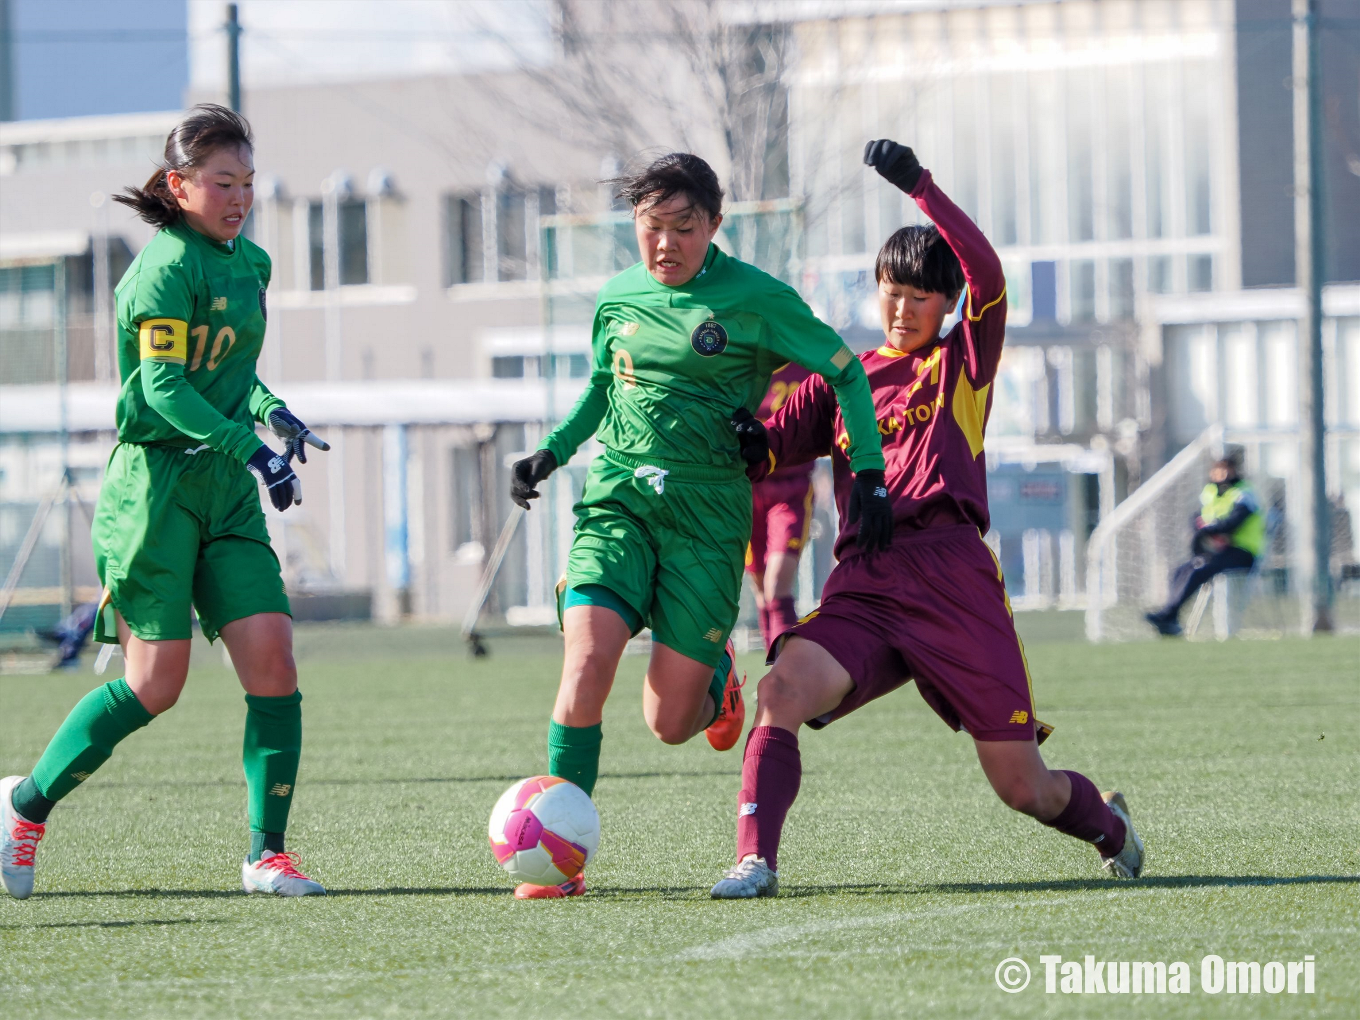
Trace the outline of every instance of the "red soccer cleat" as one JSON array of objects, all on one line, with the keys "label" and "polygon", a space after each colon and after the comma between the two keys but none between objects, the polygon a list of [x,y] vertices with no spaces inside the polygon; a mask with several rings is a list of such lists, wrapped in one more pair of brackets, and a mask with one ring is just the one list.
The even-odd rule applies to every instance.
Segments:
[{"label": "red soccer cleat", "polygon": [[730,638],[725,649],[731,663],[723,695],[723,702],[718,717],[705,731],[709,743],[715,750],[725,751],[733,747],[739,739],[744,728],[745,706],[741,691],[746,681],[744,677],[739,681],[735,669],[735,648]]},{"label": "red soccer cleat", "polygon": [[583,895],[585,891],[584,873],[580,872],[571,879],[559,885],[536,885],[524,882],[515,888],[514,897],[520,899],[562,898]]}]

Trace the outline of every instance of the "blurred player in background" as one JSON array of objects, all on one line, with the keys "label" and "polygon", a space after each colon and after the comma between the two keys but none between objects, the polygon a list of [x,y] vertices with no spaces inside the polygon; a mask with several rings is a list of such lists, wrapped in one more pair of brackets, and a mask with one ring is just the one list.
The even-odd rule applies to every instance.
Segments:
[{"label": "blurred player in background", "polygon": [[[1035,719],[1029,673],[998,563],[981,537],[989,528],[983,437],[1005,334],[1005,283],[999,258],[979,229],[937,186],[909,148],[881,139],[866,146],[864,161],[915,200],[934,226],[902,228],[891,236],[877,257],[876,274],[885,344],[860,356],[870,380],[887,467],[886,481],[896,518],[892,546],[872,559],[857,553],[854,515],[847,515],[835,548],[839,561],[826,583],[819,608],[776,642],[770,656],[775,666],[759,683],[756,724],[747,740],[738,816],[738,862],[712,890],[714,898],[747,898],[777,894],[777,849],[786,815],[799,789],[802,767],[796,732],[805,722],[817,730],[914,679],[921,695],[948,725],[971,735],[984,773],[999,797],[1012,808],[1097,847],[1107,872],[1119,878],[1138,877],[1144,854],[1120,793],[1103,794],[1081,773],[1048,770],[1037,745],[1052,730]],[[842,422],[821,381],[813,379],[799,388],[769,424],[770,463],[803,463],[831,450],[839,507],[850,505]],[[941,338],[944,318],[958,301],[966,281],[968,292],[962,320]]]},{"label": "blurred player in background", "polygon": [[[812,512],[812,482],[813,462],[786,467],[781,466],[753,485],[753,519],[746,568],[753,578],[761,634],[767,651],[777,636],[797,623],[793,596],[801,552],[806,543]],[[767,421],[811,374],[801,366],[791,363],[777,370],[757,414],[762,422]]]},{"label": "blurred player in background", "polygon": [[[644,717],[658,739],[677,745],[706,730],[710,744],[722,751],[736,744],[745,716],[729,635],[737,616],[745,550],[751,531],[751,488],[744,468],[769,456],[762,424],[754,416],[775,369],[791,360],[819,374],[847,421],[847,469],[856,472],[857,509],[863,510],[865,542],[885,540],[892,521],[882,474],[883,460],[863,368],[833,329],[819,321],[791,287],[728,255],[712,243],[722,221],[722,190],[710,165],[692,154],[672,153],[613,183],[633,208],[641,262],[608,281],[599,293],[593,329],[592,375],[581,399],[535,453],[513,465],[512,498],[526,510],[540,483],[594,433],[606,449],[587,474],[559,606],[565,638],[565,663],[549,730],[549,771],[592,793],[598,775],[602,711],[627,641],[648,625],[654,641],[643,690]],[[585,884],[580,876],[561,886],[519,886],[517,897],[580,895]]]},{"label": "blurred player in background", "polygon": [[[305,462],[304,444],[328,450],[258,379],[255,366],[265,338],[270,257],[240,233],[252,206],[254,169],[251,131],[244,118],[218,105],[196,106],[168,136],[162,166],[145,185],[116,198],[158,229],[116,288],[121,393],[115,410],[119,441],[110,458],[92,524],[95,560],[105,590],[94,621],[95,641],[122,644],[127,676],[89,692],[66,717],[29,776],[0,780],[0,871],[7,891],[20,900],[32,894],[35,853],[51,809],[106,762],[119,742],[177,703],[190,663],[191,605],[208,639],[222,638],[247,695],[243,760],[248,796],[250,849],[241,871],[244,890],[290,896],[324,893],[322,886],[299,872],[283,841],[301,753],[301,708],[293,658],[290,607],[261,508],[256,476],[279,511],[301,501],[301,487],[290,465],[293,455]],[[255,422],[266,425],[287,444],[287,456],[277,454],[255,436]]]},{"label": "blurred player in background", "polygon": [[1263,551],[1267,536],[1266,518],[1254,489],[1241,475],[1240,463],[1235,456],[1217,460],[1210,469],[1209,482],[1202,491],[1200,512],[1193,520],[1192,558],[1178,566],[1171,579],[1172,597],[1160,611],[1146,613],[1146,618],[1163,636],[1179,636],[1182,632],[1178,619],[1181,607],[1206,583],[1224,571],[1249,571]]}]

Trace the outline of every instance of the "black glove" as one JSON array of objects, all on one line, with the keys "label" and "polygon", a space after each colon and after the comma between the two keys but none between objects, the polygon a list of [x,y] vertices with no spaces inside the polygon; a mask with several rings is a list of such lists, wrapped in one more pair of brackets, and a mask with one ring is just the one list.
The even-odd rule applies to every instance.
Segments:
[{"label": "black glove", "polygon": [[538,498],[540,494],[536,489],[537,484],[550,475],[558,466],[554,455],[546,450],[538,450],[529,456],[514,463],[511,470],[512,478],[510,492],[512,501],[525,510],[531,509],[527,500]]},{"label": "black glove", "polygon": [[916,185],[923,171],[920,162],[910,148],[899,144],[891,140],[881,139],[868,142],[864,151],[863,162],[867,165],[872,166],[882,177],[908,194]]},{"label": "black glove", "polygon": [[749,466],[767,461],[769,454],[768,433],[765,425],[743,406],[738,408],[731,417],[731,423],[737,434],[740,446],[740,456]]},{"label": "black glove", "polygon": [[268,426],[274,434],[285,441],[285,450],[290,460],[294,455],[302,463],[306,463],[305,443],[325,452],[330,449],[329,444],[318,437],[299,419],[284,407],[278,407],[268,413]]},{"label": "black glove", "polygon": [[887,549],[891,542],[893,527],[893,507],[886,488],[884,471],[876,469],[865,469],[856,473],[850,497],[848,519],[850,524],[860,521],[857,536],[857,548],[867,552]]},{"label": "black glove", "polygon": [[267,488],[270,500],[277,510],[283,511],[293,504],[302,502],[300,481],[292,469],[288,457],[283,454],[276,453],[266,445],[262,445],[249,459],[247,466]]}]

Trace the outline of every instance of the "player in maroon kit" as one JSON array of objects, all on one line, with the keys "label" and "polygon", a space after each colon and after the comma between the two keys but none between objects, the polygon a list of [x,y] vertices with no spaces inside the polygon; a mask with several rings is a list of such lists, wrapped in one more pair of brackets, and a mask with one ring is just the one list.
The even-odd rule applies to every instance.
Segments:
[{"label": "player in maroon kit", "polygon": [[[783,823],[800,785],[801,765],[796,732],[803,723],[818,729],[914,679],[923,698],[952,727],[972,736],[984,773],[1004,803],[1060,831],[1095,845],[1109,875],[1136,879],[1143,869],[1143,849],[1120,793],[1102,793],[1079,772],[1048,770],[1037,747],[1052,729],[1035,720],[1028,670],[996,559],[981,537],[989,528],[983,441],[1005,331],[1005,284],[999,258],[975,224],[938,188],[909,148],[881,139],[866,146],[864,161],[914,199],[935,226],[902,228],[889,239],[877,257],[876,276],[886,343],[860,356],[870,380],[887,466],[884,480],[894,507],[892,541],[881,552],[858,548],[850,472],[843,451],[844,429],[830,390],[817,378],[801,386],[768,425],[771,465],[800,463],[831,452],[842,528],[835,547],[839,562],[826,583],[819,609],[782,637],[771,652],[774,668],[759,682],[756,720],[746,745],[738,817],[738,863],[712,890],[714,898],[745,898],[777,894],[776,854]],[[962,320],[941,338],[938,331],[967,283]]]},{"label": "player in maroon kit", "polygon": [[[779,635],[797,624],[793,593],[801,551],[807,539],[812,507],[812,461],[790,466],[779,466],[753,485],[753,521],[746,566],[753,579],[761,633],[767,650]],[[768,421],[812,373],[791,362],[773,374],[770,387],[757,413],[760,421]]]}]

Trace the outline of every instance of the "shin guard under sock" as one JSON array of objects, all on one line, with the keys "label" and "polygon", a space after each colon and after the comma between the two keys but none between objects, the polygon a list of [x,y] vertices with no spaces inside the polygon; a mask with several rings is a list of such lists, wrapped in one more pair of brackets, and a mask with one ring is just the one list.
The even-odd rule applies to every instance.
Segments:
[{"label": "shin guard under sock", "polygon": [[751,729],[745,748],[737,825],[737,861],[751,854],[763,858],[772,870],[777,870],[777,850],[786,816],[798,793],[801,781],[801,759],[796,734],[781,728],[764,726]]},{"label": "shin guard under sock", "polygon": [[[143,707],[124,679],[117,679],[89,692],[68,714],[35,766],[30,777],[33,789],[45,800],[54,803],[62,799],[106,762],[119,742],[151,721],[155,717]],[[43,814],[42,802],[28,797],[23,805],[14,797],[15,810],[30,821],[41,822],[46,820],[28,813]],[[28,784],[22,784],[15,792],[29,789]]]},{"label": "shin guard under sock", "polygon": [[1080,840],[1093,844],[1103,857],[1116,856],[1123,848],[1125,833],[1124,823],[1110,810],[1093,783],[1083,775],[1074,771],[1062,770],[1071,782],[1071,796],[1067,805],[1059,815],[1043,824]]},{"label": "shin guard under sock", "polygon": [[247,786],[249,830],[253,833],[285,833],[298,771],[302,738],[301,693],[296,691],[289,695],[278,697],[244,695],[247,707],[242,757]]},{"label": "shin guard under sock", "polygon": [[798,619],[795,607],[795,599],[791,596],[776,599],[767,608],[768,615],[769,637],[770,643],[783,633],[797,625]]},{"label": "shin guard under sock", "polygon": [[593,790],[597,780],[602,739],[602,729],[600,723],[584,727],[570,727],[550,719],[548,739],[549,769],[550,775],[568,780],[578,786],[589,796],[593,796]]}]

